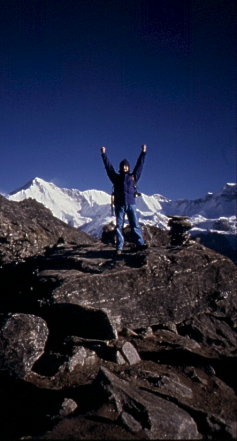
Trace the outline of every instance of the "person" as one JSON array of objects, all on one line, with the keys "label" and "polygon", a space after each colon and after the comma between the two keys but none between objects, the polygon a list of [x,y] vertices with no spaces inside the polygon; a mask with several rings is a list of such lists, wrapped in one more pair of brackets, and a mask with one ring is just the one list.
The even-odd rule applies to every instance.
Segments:
[{"label": "person", "polygon": [[116,221],[116,250],[117,254],[121,254],[124,244],[123,229],[125,216],[127,213],[127,216],[133,238],[137,246],[136,249],[140,250],[148,248],[143,238],[141,229],[138,222],[136,211],[136,204],[135,200],[136,194],[136,184],[140,177],[142,171],[147,150],[147,146],[142,144],[141,152],[134,168],[132,172],[130,172],[130,165],[126,158],[120,162],[119,173],[115,171],[106,154],[106,147],[101,147],[101,155],[108,176],[114,187],[114,201]]}]

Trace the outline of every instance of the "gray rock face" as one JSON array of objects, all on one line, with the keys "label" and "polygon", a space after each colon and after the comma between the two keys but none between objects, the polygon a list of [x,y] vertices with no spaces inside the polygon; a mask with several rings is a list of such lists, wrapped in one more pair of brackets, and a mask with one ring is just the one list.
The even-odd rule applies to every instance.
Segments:
[{"label": "gray rock face", "polygon": [[48,336],[48,329],[44,320],[40,317],[28,314],[10,314],[6,317],[1,317],[2,325],[0,331],[0,369],[8,372],[19,378],[24,378],[31,370],[34,364],[44,352],[45,346]]},{"label": "gray rock face", "polygon": [[121,353],[126,361],[131,365],[133,365],[140,362],[141,360],[141,359],[137,351],[134,347],[130,342],[126,342],[122,345],[121,349]]},{"label": "gray rock face", "polygon": [[[79,326],[81,316],[93,317],[98,321],[93,338],[97,337],[101,331],[101,337],[106,339],[106,330],[102,336],[102,331],[106,327],[108,331],[108,339],[116,337],[116,331],[120,332],[123,328],[137,328],[170,323],[177,324],[189,320],[208,309],[210,314],[223,326],[219,316],[224,307],[225,313],[229,317],[236,308],[235,288],[236,278],[235,266],[227,259],[195,243],[187,247],[150,248],[146,253],[126,253],[119,259],[114,259],[113,250],[103,247],[99,249],[97,244],[80,250],[79,255],[74,249],[68,250],[67,256],[63,255],[62,250],[56,251],[49,256],[45,267],[41,268],[37,275],[37,281],[39,288],[54,280],[55,288],[50,291],[50,301],[56,305],[74,305],[74,313]],[[54,268],[56,259],[62,269]],[[68,269],[68,260],[72,268]]]},{"label": "gray rock face", "polygon": [[133,432],[144,431],[146,438],[151,439],[173,439],[177,440],[182,439],[201,439],[201,435],[198,432],[196,424],[189,414],[174,404],[149,392],[143,390],[132,386],[128,382],[119,379],[105,368],[102,368],[99,374],[99,378],[100,384],[103,389],[108,395],[110,403],[112,402],[119,418],[120,417],[128,428]]},{"label": "gray rock face", "polygon": [[16,261],[21,261],[28,257],[44,252],[46,247],[51,247],[58,242],[64,243],[64,241],[84,244],[93,242],[93,239],[84,233],[69,227],[64,223],[53,217],[50,211],[41,204],[34,200],[28,199],[21,202],[17,202],[9,201],[0,194],[0,265]]},{"label": "gray rock face", "polygon": [[21,439],[123,439],[185,439],[234,440],[236,436],[237,399],[235,394],[237,361],[236,354],[236,268],[231,261],[197,243],[189,242],[184,246],[171,246],[168,235],[164,232],[146,227],[145,235],[150,246],[148,250],[136,252],[127,240],[123,255],[117,257],[112,246],[94,240],[69,227],[65,228],[37,203],[28,200],[22,205],[0,199],[2,205],[0,229],[0,253],[1,257],[0,280],[1,291],[0,302],[0,343],[1,435],[4,440]]}]

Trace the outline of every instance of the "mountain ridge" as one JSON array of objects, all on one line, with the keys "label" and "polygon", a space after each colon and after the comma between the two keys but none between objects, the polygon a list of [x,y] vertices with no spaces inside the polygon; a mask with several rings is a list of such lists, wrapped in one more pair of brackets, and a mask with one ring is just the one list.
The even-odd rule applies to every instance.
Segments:
[{"label": "mountain ridge", "polygon": [[[140,222],[145,225],[153,225],[168,231],[168,216],[189,216],[193,226],[191,233],[210,231],[218,231],[224,234],[233,234],[236,230],[236,206],[237,184],[233,183],[226,183],[221,191],[214,193],[209,192],[204,197],[192,200],[184,199],[180,199],[173,201],[157,193],[150,195],[143,194],[137,198],[137,209]],[[48,182],[39,177],[35,177],[23,186],[12,192],[6,197],[10,200],[19,201],[30,198],[37,200],[50,209],[53,215],[69,225],[80,229],[96,237],[100,237],[102,232],[103,225],[114,222],[114,217],[111,213],[111,199],[109,194],[101,190],[91,189],[83,191],[59,187],[52,182]]]}]

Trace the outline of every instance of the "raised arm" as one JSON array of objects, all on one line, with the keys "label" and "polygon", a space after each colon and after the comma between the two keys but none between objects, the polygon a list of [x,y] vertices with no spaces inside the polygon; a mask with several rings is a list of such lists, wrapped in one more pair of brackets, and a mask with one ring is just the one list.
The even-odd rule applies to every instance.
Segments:
[{"label": "raised arm", "polygon": [[106,153],[106,147],[102,146],[104,147],[101,147],[101,154],[104,165],[108,176],[110,180],[114,183],[115,178],[117,174],[116,173],[113,166],[112,165],[109,160]]},{"label": "raised arm", "polygon": [[132,174],[134,176],[136,183],[139,179],[140,178],[144,163],[147,150],[147,146],[146,145],[142,145],[142,150],[139,156],[135,166]]}]

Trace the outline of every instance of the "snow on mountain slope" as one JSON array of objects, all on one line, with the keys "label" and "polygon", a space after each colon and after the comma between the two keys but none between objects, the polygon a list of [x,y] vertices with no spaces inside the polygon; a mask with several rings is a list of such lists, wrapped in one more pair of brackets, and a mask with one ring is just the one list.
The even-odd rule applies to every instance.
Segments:
[{"label": "snow on mountain slope", "polygon": [[163,208],[167,215],[184,215],[192,217],[198,215],[207,218],[211,219],[218,218],[221,216],[231,216],[236,214],[236,207],[237,185],[235,184],[227,183],[224,187],[222,191],[217,193],[209,193],[203,198],[192,200],[163,201]]},{"label": "snow on mountain slope", "polygon": [[216,193],[208,193],[205,197],[193,200],[164,201],[162,205],[164,211],[167,216],[173,215],[186,216],[190,217],[194,227],[192,231],[204,231],[208,230],[212,231],[216,231],[234,234],[236,233],[237,191],[237,184],[231,183],[227,183],[221,191]]},{"label": "snow on mountain slope", "polygon": [[[95,236],[100,236],[104,225],[115,220],[111,213],[111,196],[103,191],[93,190],[80,191],[76,189],[72,189],[58,188],[55,184],[47,182],[40,178],[35,178],[24,186],[9,195],[9,200],[20,201],[26,198],[32,198],[42,203],[49,208],[54,216],[74,227],[79,227],[84,231]],[[160,226],[162,228],[167,228],[167,217],[161,212],[162,208],[157,197],[143,195],[137,198],[138,212],[140,221],[147,224]]]},{"label": "snow on mountain slope", "polygon": [[[194,227],[193,230],[203,231],[210,230],[221,231],[225,233],[234,233],[236,228],[236,202],[237,184],[226,184],[221,192],[215,193],[209,193],[203,198],[195,200],[184,200],[172,201],[159,194],[155,194],[151,196],[143,194],[137,198],[137,207],[140,222],[144,224],[155,225],[163,229],[168,229],[168,216],[173,215],[181,216],[185,215],[190,217]],[[76,189],[69,189],[57,187],[56,185],[39,178],[35,178],[23,187],[9,195],[10,200],[18,201],[28,198],[32,198],[43,204],[50,209],[54,216],[74,227],[79,227],[84,231],[95,236],[101,236],[102,226],[116,219],[111,214],[111,202],[110,195],[102,191],[92,190],[80,191]]]},{"label": "snow on mountain slope", "polygon": [[85,192],[81,192],[78,190],[70,190],[57,187],[56,185],[39,178],[35,178],[23,187],[15,192],[10,194],[9,199],[15,201],[20,201],[27,198],[32,198],[49,208],[53,215],[72,226],[79,227],[91,223],[92,217],[101,215],[108,211],[107,207],[110,198],[106,193],[95,190],[90,190]]}]

